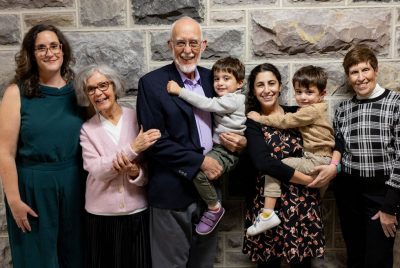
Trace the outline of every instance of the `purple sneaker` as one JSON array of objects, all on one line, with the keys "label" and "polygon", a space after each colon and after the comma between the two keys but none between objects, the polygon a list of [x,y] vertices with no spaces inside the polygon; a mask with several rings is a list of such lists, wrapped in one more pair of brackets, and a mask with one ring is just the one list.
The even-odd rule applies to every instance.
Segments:
[{"label": "purple sneaker", "polygon": [[206,235],[210,233],[214,230],[216,226],[223,216],[225,212],[225,210],[222,206],[218,212],[214,212],[210,210],[205,211],[202,216],[199,223],[197,224],[196,228],[196,232],[200,235]]}]

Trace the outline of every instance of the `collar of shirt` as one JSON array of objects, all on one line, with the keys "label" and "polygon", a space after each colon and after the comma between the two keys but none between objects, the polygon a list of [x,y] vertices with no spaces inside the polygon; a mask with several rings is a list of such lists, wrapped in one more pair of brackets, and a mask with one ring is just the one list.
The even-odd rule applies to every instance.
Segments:
[{"label": "collar of shirt", "polygon": [[375,98],[379,96],[385,92],[385,89],[382,87],[377,83],[376,86],[370,95],[371,96],[366,97],[362,97],[357,95],[356,98],[359,100],[367,99],[371,99]]},{"label": "collar of shirt", "polygon": [[198,83],[201,87],[201,82],[199,73],[196,67],[195,72],[195,76],[193,80],[189,79],[185,74],[178,69],[179,74],[185,86],[189,86],[190,88],[197,85]]}]

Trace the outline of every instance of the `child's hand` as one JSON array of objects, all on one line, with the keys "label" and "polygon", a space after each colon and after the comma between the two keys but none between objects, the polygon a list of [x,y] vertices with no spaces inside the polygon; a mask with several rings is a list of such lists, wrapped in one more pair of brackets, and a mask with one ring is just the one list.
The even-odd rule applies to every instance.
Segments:
[{"label": "child's hand", "polygon": [[181,90],[181,87],[176,82],[171,80],[172,81],[169,81],[167,85],[167,89],[168,93],[172,94],[173,95],[179,95]]},{"label": "child's hand", "polygon": [[261,115],[258,112],[252,111],[248,113],[247,116],[249,118],[257,122],[261,121],[260,120]]}]

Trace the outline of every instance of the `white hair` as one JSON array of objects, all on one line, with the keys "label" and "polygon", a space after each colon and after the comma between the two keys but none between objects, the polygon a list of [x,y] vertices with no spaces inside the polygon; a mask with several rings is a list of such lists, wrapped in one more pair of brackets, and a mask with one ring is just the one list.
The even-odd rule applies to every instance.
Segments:
[{"label": "white hair", "polygon": [[177,22],[184,19],[190,20],[194,22],[199,26],[200,32],[200,40],[204,39],[203,38],[203,35],[202,28],[201,24],[192,18],[188,16],[184,16],[180,18],[174,22],[173,23],[171,26],[170,31],[170,40],[174,39],[173,38],[173,32]]}]

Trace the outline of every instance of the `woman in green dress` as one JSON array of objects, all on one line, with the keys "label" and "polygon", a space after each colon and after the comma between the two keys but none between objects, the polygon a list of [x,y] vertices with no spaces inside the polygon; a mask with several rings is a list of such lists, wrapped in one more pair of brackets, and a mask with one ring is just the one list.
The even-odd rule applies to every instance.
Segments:
[{"label": "woman in green dress", "polygon": [[83,203],[83,179],[81,153],[79,142],[79,132],[83,121],[78,108],[72,83],[73,75],[70,65],[73,60],[71,48],[64,36],[55,26],[40,24],[30,29],[24,37],[21,49],[16,56],[16,72],[12,84],[6,88],[0,107],[0,175],[2,179],[6,200],[7,224],[14,268],[25,267],[69,267],[74,268],[83,267],[82,225]]}]

